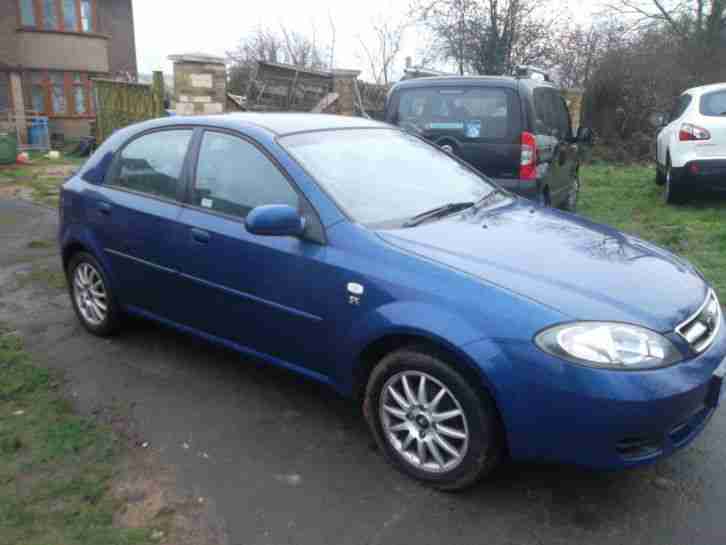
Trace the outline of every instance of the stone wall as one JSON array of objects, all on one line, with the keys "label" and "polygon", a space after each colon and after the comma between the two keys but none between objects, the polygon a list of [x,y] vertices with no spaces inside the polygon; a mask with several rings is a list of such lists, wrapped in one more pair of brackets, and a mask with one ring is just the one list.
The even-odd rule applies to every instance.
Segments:
[{"label": "stone wall", "polygon": [[175,107],[177,115],[204,115],[224,113],[226,109],[227,91],[226,67],[222,59],[199,55],[176,55],[169,58],[174,61],[174,93],[176,103]]}]

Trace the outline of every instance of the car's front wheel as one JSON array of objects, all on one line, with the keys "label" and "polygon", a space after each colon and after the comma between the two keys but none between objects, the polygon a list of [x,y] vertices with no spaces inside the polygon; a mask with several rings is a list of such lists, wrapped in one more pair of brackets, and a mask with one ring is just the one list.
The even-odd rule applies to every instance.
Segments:
[{"label": "car's front wheel", "polygon": [[92,255],[81,251],[73,256],[68,265],[67,274],[71,299],[75,311],[82,324],[90,333],[100,336],[107,336],[113,334],[118,328],[120,320],[120,313],[110,289],[109,283],[100,264]]},{"label": "car's front wheel", "polygon": [[378,445],[391,463],[410,476],[441,490],[458,490],[471,485],[491,471],[500,459],[502,444],[499,421],[494,403],[481,386],[471,384],[463,375],[442,360],[426,353],[424,348],[408,348],[391,353],[382,360],[374,370],[368,384],[364,405],[366,418]]}]

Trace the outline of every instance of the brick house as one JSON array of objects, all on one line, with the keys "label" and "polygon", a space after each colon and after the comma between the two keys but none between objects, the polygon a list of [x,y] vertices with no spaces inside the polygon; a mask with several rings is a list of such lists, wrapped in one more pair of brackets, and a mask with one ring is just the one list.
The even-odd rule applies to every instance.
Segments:
[{"label": "brick house", "polygon": [[120,77],[136,81],[137,71],[132,0],[0,0],[0,112],[7,110],[16,112],[35,111],[49,118],[51,133],[61,133],[70,138],[88,135],[94,115],[91,79],[95,77]]}]

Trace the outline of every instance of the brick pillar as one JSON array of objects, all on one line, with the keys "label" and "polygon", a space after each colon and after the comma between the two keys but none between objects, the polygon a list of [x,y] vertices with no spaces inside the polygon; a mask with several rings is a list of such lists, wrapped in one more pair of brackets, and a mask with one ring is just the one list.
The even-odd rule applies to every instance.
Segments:
[{"label": "brick pillar", "polygon": [[185,54],[183,55],[173,55],[169,57],[174,63],[175,99],[176,103],[175,107],[178,115],[199,115],[224,113],[227,101],[227,76],[225,63],[222,58],[199,54]]},{"label": "brick pillar", "polygon": [[361,72],[357,70],[334,69],[332,72],[333,78],[333,91],[338,94],[337,105],[337,113],[342,115],[355,116],[358,110],[355,105],[357,100],[355,94],[355,89],[354,85]]}]

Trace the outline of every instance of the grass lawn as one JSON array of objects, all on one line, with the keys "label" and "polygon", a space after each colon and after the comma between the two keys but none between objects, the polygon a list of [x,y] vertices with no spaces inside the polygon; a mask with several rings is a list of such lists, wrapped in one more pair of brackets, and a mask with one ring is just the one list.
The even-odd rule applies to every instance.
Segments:
[{"label": "grass lawn", "polygon": [[69,156],[65,156],[58,160],[50,160],[39,154],[31,155],[32,164],[26,165],[18,165],[0,166],[0,197],[7,196],[18,196],[53,207],[57,206],[59,193],[59,187],[63,180],[84,163],[85,159]]},{"label": "grass lawn", "polygon": [[68,402],[63,400],[58,392],[59,384],[50,372],[32,365],[17,336],[0,331],[0,483],[0,545],[17,545],[45,544],[62,545],[128,545],[152,543],[152,529],[123,529],[113,526],[113,514],[117,507],[109,492],[115,462],[121,449],[120,442],[112,431],[74,414]]},{"label": "grass lawn", "polygon": [[663,199],[663,188],[655,184],[655,168],[641,166],[620,166],[596,163],[583,168],[581,175],[583,185],[579,205],[579,213],[597,222],[611,225],[619,229],[660,245],[688,259],[698,267],[717,290],[722,303],[726,303],[726,198],[711,196],[698,197],[686,205],[676,206],[666,206]]}]

